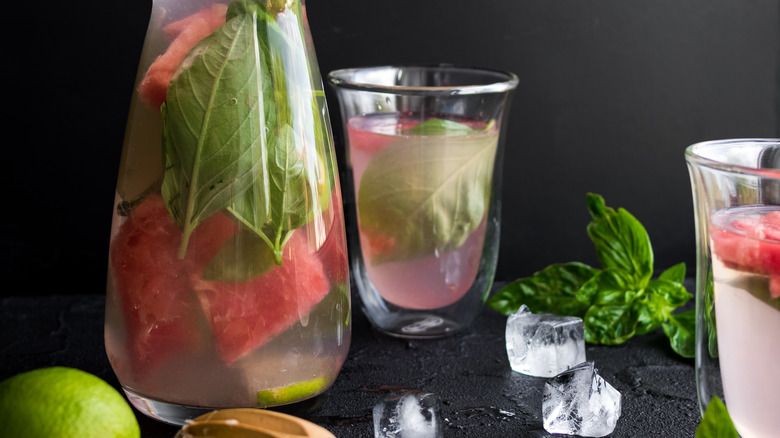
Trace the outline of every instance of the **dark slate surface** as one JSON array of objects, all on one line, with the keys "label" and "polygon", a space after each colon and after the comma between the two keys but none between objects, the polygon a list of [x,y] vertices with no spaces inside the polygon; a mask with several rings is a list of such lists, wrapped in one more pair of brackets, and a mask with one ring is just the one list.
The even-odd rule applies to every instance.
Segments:
[{"label": "dark slate surface", "polygon": [[[441,397],[446,437],[553,437],[543,430],[541,422],[541,396],[544,379],[528,377],[511,371],[506,357],[504,341],[504,317],[485,307],[471,330],[444,339],[428,341],[408,341],[388,337],[373,331],[357,306],[354,310],[353,340],[349,356],[335,384],[325,395],[296,408],[294,413],[323,425],[340,438],[373,436],[371,414],[373,405],[390,391],[406,388],[436,393]],[[692,437],[699,418],[696,402],[693,361],[675,356],[662,332],[657,331],[616,346],[587,346],[587,359],[594,361],[601,375],[623,394],[623,412],[612,437]],[[9,297],[0,300],[0,380],[33,368],[57,365],[76,367],[93,373],[119,388],[119,384],[109,366],[103,347],[104,296],[100,295],[77,295],[73,296]],[[173,438],[178,428],[157,422],[138,413],[143,438]]]}]

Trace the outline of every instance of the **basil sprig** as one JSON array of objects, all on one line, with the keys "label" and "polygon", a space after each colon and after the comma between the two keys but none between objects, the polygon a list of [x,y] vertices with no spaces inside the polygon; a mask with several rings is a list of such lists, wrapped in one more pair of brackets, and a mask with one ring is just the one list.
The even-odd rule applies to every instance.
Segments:
[{"label": "basil sprig", "polygon": [[642,335],[661,327],[669,338],[672,349],[683,357],[694,357],[694,310],[674,315],[675,310],[684,305],[692,296],[683,285],[686,269],[683,263],[672,266],[653,279],[653,252],[648,234],[640,222],[625,209],[615,210],[606,206],[603,197],[590,193],[585,197],[592,220],[587,227],[587,232],[594,245],[602,270],[577,262],[553,264],[530,276],[509,283],[487,301],[488,306],[505,315],[514,314],[523,303],[533,312],[582,317],[584,325],[586,343],[613,345],[622,343],[636,335]]},{"label": "basil sprig", "polygon": [[223,266],[236,266],[223,280],[245,281],[281,263],[284,246],[294,230],[310,222],[327,204],[329,187],[321,187],[320,157],[317,150],[327,139],[318,99],[323,97],[311,81],[304,38],[298,22],[302,12],[300,2],[269,2],[268,6],[260,0],[234,0],[229,5],[225,23],[197,44],[181,64],[168,89],[166,102],[162,105],[164,173],[161,190],[170,214],[182,229],[181,257],[185,255],[191,233],[208,217],[219,211],[230,213],[251,234],[239,233],[215,258],[206,272],[207,277],[224,272]]}]

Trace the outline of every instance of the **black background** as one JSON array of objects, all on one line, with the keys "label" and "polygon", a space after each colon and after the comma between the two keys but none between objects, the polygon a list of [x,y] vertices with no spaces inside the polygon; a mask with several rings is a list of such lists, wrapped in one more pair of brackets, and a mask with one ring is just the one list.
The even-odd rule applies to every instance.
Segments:
[{"label": "black background", "polygon": [[[502,233],[497,279],[504,281],[528,275],[551,263],[578,260],[598,266],[585,227],[590,219],[584,202],[587,191],[602,194],[609,206],[626,208],[645,224],[654,246],[657,271],[684,260],[692,274],[695,260],[694,226],[690,186],[683,153],[686,146],[699,141],[735,137],[780,137],[780,1],[776,0],[330,0],[308,0],[306,9],[322,76],[333,69],[377,64],[450,63],[510,70],[521,78],[513,98],[505,146]],[[77,2],[24,3],[24,10],[6,12],[3,72],[7,101],[0,176],[5,197],[0,216],[0,264],[4,278],[1,295],[100,293],[104,291],[111,209],[126,119],[151,6],[151,0],[88,0]],[[334,93],[327,90],[338,155],[343,158],[338,108]]]}]

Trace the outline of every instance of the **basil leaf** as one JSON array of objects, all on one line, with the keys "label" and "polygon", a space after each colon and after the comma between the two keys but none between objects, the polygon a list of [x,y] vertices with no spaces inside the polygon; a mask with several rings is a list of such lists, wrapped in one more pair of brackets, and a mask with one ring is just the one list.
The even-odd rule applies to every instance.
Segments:
[{"label": "basil leaf", "polygon": [[[195,46],[184,60],[169,87],[167,100],[163,107],[163,145],[165,168],[162,190],[169,211],[183,230],[180,255],[185,253],[191,231],[211,214],[226,208],[246,229],[251,230],[272,249],[275,264],[281,264],[283,248],[292,231],[312,220],[316,212],[326,208],[330,185],[320,186],[321,160],[316,148],[321,148],[326,132],[318,119],[322,116],[310,76],[305,44],[299,28],[296,13],[301,14],[299,3],[295,11],[285,8],[275,16],[267,12],[263,3],[257,0],[235,0],[229,5],[225,24]],[[265,251],[255,253],[256,260],[247,260],[226,276],[240,278],[267,271]],[[244,258],[219,252],[211,266],[226,265]],[[242,252],[242,256],[250,257],[254,254]]]},{"label": "basil leaf", "polygon": [[592,267],[578,262],[568,263],[551,265],[535,273],[531,277],[521,278],[506,285],[487,301],[487,305],[493,309],[507,316],[516,313],[520,306],[524,304],[534,313],[551,313],[560,315],[583,316],[588,306],[576,298],[577,290],[598,271]]},{"label": "basil leaf", "polygon": [[[247,227],[263,237],[273,250],[276,263],[280,265],[283,247],[291,231],[307,223],[313,216],[313,212],[308,206],[308,180],[303,160],[298,154],[292,130],[289,126],[284,126],[269,148],[268,153],[267,172],[270,178],[266,181],[258,181],[242,196],[236,198],[228,210]],[[258,205],[257,199],[268,199],[264,206]]]},{"label": "basil leaf", "polygon": [[713,396],[709,403],[695,432],[695,438],[739,438],[739,435],[725,406],[719,397]]},{"label": "basil leaf", "polygon": [[404,135],[427,136],[446,136],[467,135],[476,132],[476,130],[467,125],[450,120],[433,118],[420,123],[411,128],[402,131]]},{"label": "basil leaf", "polygon": [[170,214],[182,229],[181,258],[185,253],[191,233],[201,222],[212,214],[225,208],[232,200],[234,195],[242,193],[256,180],[266,179],[261,103],[257,100],[262,96],[258,74],[263,68],[255,54],[259,49],[255,31],[255,21],[250,15],[240,15],[230,20],[196,45],[184,60],[177,74],[170,83],[166,102],[162,105],[164,173],[161,190]]},{"label": "basil leaf", "polygon": [[639,319],[639,324],[637,328],[637,334],[645,334],[659,327],[668,320],[674,310],[686,303],[692,296],[680,283],[673,281],[661,279],[659,276],[659,279],[651,280],[643,291],[643,298],[637,302]]},{"label": "basil leaf", "polygon": [[704,324],[707,331],[709,357],[716,358],[719,356],[717,337],[717,328],[716,315],[714,307],[714,283],[712,269],[710,268],[706,280],[704,294]]},{"label": "basil leaf", "polygon": [[270,246],[254,232],[247,230],[242,230],[226,242],[209,262],[204,271],[203,278],[209,280],[232,282],[245,282],[267,272],[276,265],[274,254]]},{"label": "basil leaf", "polygon": [[653,254],[649,237],[645,229],[637,219],[624,209],[615,210],[606,206],[602,197],[595,194],[589,193],[586,198],[589,211],[594,220],[587,225],[587,233],[595,245],[597,256],[604,269],[615,268],[631,274],[634,278],[633,285],[638,288],[644,287],[647,281],[651,278],[653,270]]},{"label": "basil leaf", "polygon": [[648,283],[648,287],[653,293],[661,295],[668,301],[670,305],[676,308],[681,306],[688,302],[693,296],[692,294],[688,292],[681,282],[666,280],[660,277],[658,279],[652,280]]},{"label": "basil leaf", "polygon": [[633,336],[637,324],[638,316],[632,304],[640,293],[630,288],[631,276],[617,269],[606,269],[599,272],[586,282],[576,294],[579,300],[589,306],[583,318],[586,342],[609,345],[621,343]]},{"label": "basil leaf", "polygon": [[691,358],[695,357],[695,325],[696,317],[695,310],[691,310],[675,315],[670,315],[669,321],[663,324],[663,328],[664,332],[669,339],[673,350],[682,356],[687,358]]},{"label": "basil leaf", "polygon": [[671,266],[673,267],[668,268],[661,273],[658,278],[660,280],[665,280],[675,282],[680,284],[684,283],[686,271],[686,266],[684,262]]},{"label": "basil leaf", "polygon": [[641,298],[637,300],[634,304],[637,314],[638,325],[635,332],[640,335],[648,333],[658,328],[668,320],[675,307],[670,305],[667,299],[662,295],[653,293],[646,288]]},{"label": "basil leaf", "polygon": [[385,253],[372,255],[372,264],[417,257],[437,251],[443,252],[459,248],[484,219],[490,197],[493,168],[498,137],[498,132],[492,132],[470,136],[445,136],[427,139],[422,147],[419,142],[407,141],[382,149],[371,159],[362,177],[358,192],[358,212],[362,230],[369,238],[380,237],[393,243]]},{"label": "basil leaf", "polygon": [[622,343],[631,338],[635,333],[637,322],[637,316],[632,304],[619,304],[615,305],[595,305],[590,307],[583,318],[583,322],[585,334],[585,341],[591,343],[609,345],[614,345]]},{"label": "basil leaf", "polygon": [[582,286],[576,293],[577,298],[579,301],[588,305],[605,304],[613,304],[617,302],[625,304],[626,300],[623,296],[626,291],[631,290],[631,278],[625,272],[615,269],[607,269],[599,271]]}]

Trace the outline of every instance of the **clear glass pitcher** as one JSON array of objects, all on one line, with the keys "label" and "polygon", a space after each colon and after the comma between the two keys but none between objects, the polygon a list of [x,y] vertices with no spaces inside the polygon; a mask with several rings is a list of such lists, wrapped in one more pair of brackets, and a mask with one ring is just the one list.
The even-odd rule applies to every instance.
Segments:
[{"label": "clear glass pitcher", "polygon": [[780,402],[780,382],[777,378],[780,360],[780,139],[731,139],[698,143],[687,148],[685,156],[691,176],[697,234],[696,315],[696,379],[699,404],[703,413],[713,396],[717,396],[723,400],[740,435],[744,438],[765,438],[777,436],[779,424],[776,409]]},{"label": "clear glass pitcher", "polygon": [[519,81],[513,73],[488,69],[445,65],[433,66],[386,66],[338,70],[328,73],[329,82],[338,93],[347,150],[347,195],[352,270],[363,309],[374,326],[390,335],[407,338],[435,338],[451,334],[469,326],[482,307],[482,302],[492,285],[497,261],[500,230],[500,200],[503,141],[510,98]]},{"label": "clear glass pitcher", "polygon": [[343,363],[350,344],[350,300],[348,267],[341,196],[327,108],[307,22],[304,0],[192,0],[154,0],[128,119],[118,179],[110,245],[105,330],[105,345],[110,362],[132,404],[147,414],[175,425],[213,408],[280,406],[313,397],[331,387]]}]

